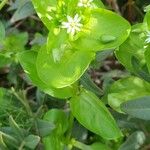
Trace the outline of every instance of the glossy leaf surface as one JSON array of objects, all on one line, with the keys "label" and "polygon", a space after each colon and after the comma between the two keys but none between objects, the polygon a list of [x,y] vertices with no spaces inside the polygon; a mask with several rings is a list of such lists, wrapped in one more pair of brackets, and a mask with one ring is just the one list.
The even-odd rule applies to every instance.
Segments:
[{"label": "glossy leaf surface", "polygon": [[91,131],[107,139],[114,139],[118,138],[122,135],[119,129],[118,128],[116,123],[112,116],[108,110],[105,106],[99,99],[98,97],[97,97],[91,92],[84,90],[79,94],[79,95],[71,99],[71,103],[70,101],[71,106],[71,110],[76,119],[85,127]]}]

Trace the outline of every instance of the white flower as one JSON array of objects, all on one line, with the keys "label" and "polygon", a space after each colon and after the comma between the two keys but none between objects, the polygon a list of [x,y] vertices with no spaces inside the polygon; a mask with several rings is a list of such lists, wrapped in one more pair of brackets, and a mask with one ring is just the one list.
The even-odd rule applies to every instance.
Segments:
[{"label": "white flower", "polygon": [[146,43],[150,43],[150,31],[147,32],[147,37],[145,41]]},{"label": "white flower", "polygon": [[90,7],[92,2],[94,1],[92,0],[80,0],[78,4],[79,7]]},{"label": "white flower", "polygon": [[73,17],[75,18],[73,18],[69,16],[67,16],[67,22],[62,22],[62,28],[66,28],[67,29],[67,33],[71,35],[72,36],[78,31],[80,31],[82,26],[83,26],[80,22],[81,20],[81,16],[80,18],[78,14],[77,14]]}]

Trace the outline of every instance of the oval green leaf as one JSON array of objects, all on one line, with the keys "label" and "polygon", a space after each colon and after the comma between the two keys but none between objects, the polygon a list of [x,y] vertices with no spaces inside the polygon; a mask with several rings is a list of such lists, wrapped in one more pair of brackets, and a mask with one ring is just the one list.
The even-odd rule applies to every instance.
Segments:
[{"label": "oval green leaf", "polygon": [[134,72],[134,69],[132,65],[132,58],[133,56],[139,60],[140,64],[140,66],[144,65],[145,63],[144,53],[146,49],[145,48],[145,44],[146,46],[145,39],[146,37],[145,32],[144,34],[146,28],[145,27],[143,24],[139,24],[132,26],[132,30],[130,35],[129,37],[115,52],[117,58],[121,63],[122,64],[126,67],[125,68],[132,72]]},{"label": "oval green leaf", "polygon": [[116,139],[122,136],[121,132],[117,126],[117,125],[114,119],[108,110],[105,106],[99,99],[98,97],[97,97],[91,92],[84,90],[77,96],[72,98],[70,102],[71,108],[71,110],[75,118],[85,127],[89,130],[101,136],[106,139]]},{"label": "oval green leaf", "polygon": [[37,72],[36,63],[35,64],[37,57],[37,52],[35,51],[29,50],[31,51],[26,51],[18,54],[18,57],[19,61],[21,64],[24,70],[27,74],[33,83],[35,85],[41,89],[41,90],[50,95],[54,97],[61,98],[68,98],[72,96],[75,92],[73,86],[68,87],[60,89],[53,88],[53,87],[48,84],[43,82],[39,77]]},{"label": "oval green leaf", "polygon": [[136,99],[132,99],[132,101],[129,101],[121,104],[121,110],[126,113],[134,117],[146,120],[150,120],[150,96],[143,96],[145,97],[141,97]]},{"label": "oval green leaf", "polygon": [[126,77],[128,78],[121,79],[113,83],[108,93],[108,104],[115,110],[119,112],[123,112],[120,109],[120,105],[124,102],[140,97],[148,95],[150,95],[150,84],[147,82],[137,77],[136,77],[130,76],[132,77]]},{"label": "oval green leaf", "polygon": [[43,82],[55,88],[61,88],[69,86],[78,80],[82,75],[88,67],[90,63],[93,59],[95,55],[94,53],[90,52],[80,51],[73,49],[71,49],[62,45],[63,46],[51,49],[50,48],[50,53],[48,48],[48,51],[45,46],[39,51],[36,64],[37,66],[37,71],[40,78]]},{"label": "oval green leaf", "polygon": [[82,49],[88,51],[97,51],[109,49],[113,49],[121,45],[127,38],[130,32],[130,24],[124,19],[118,15],[113,12],[103,9],[100,8],[98,9],[91,10],[91,13],[89,17],[89,21],[87,23],[83,28],[79,34],[79,38],[75,41],[73,43],[74,47],[75,47],[78,49]]}]

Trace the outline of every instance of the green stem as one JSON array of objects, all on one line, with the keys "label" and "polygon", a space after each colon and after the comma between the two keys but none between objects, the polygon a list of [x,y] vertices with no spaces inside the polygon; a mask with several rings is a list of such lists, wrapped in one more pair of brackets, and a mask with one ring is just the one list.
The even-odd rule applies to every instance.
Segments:
[{"label": "green stem", "polygon": [[4,7],[8,0],[3,0],[0,4],[0,10]]},{"label": "green stem", "polygon": [[21,96],[13,89],[12,88],[12,92],[15,97],[16,95],[16,97],[22,104],[25,108],[29,116],[33,117],[34,116],[32,111],[29,105],[28,101],[23,93],[22,92],[22,96]]},{"label": "green stem", "polygon": [[72,113],[73,112],[70,112],[69,121],[69,125],[66,138],[68,142],[69,141],[70,141],[71,136],[72,132],[73,125],[74,121],[74,117]]},{"label": "green stem", "polygon": [[22,150],[25,145],[25,144],[24,140],[19,147],[18,150]]}]

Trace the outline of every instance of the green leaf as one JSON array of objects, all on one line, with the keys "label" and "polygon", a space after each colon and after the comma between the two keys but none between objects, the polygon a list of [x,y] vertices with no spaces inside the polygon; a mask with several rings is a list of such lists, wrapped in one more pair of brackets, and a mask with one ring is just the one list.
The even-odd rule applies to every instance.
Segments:
[{"label": "green leaf", "polygon": [[48,121],[54,124],[56,128],[47,136],[43,138],[43,141],[45,150],[51,150],[49,149],[58,150],[64,150],[64,145],[62,141],[63,141],[63,135],[66,131],[68,127],[68,120],[67,116],[64,111],[57,109],[51,109],[53,110],[49,110],[44,116],[44,120],[47,121]]},{"label": "green leaf", "polygon": [[5,143],[4,142],[2,134],[0,134],[0,148],[3,150],[8,150],[8,149]]},{"label": "green leaf", "polygon": [[[69,86],[78,80],[82,75],[88,67],[90,63],[93,59],[95,55],[93,52],[91,52],[79,51],[75,49],[71,49],[66,45],[63,44],[61,47],[53,47],[53,49],[46,49],[46,47],[41,48],[38,54],[36,65],[37,65],[37,71],[41,80],[45,83],[46,83],[53,87],[57,88],[61,88]],[[61,36],[57,39],[59,42],[59,38],[63,38]],[[51,37],[52,39],[56,37]],[[49,52],[48,50],[49,50],[51,51]]]},{"label": "green leaf", "polygon": [[132,99],[132,101],[129,101],[121,104],[121,110],[126,113],[134,117],[146,120],[150,120],[150,96],[147,96],[143,97]]},{"label": "green leaf", "polygon": [[143,145],[145,140],[145,136],[143,132],[141,131],[137,131],[133,133],[132,133],[124,143],[120,146],[119,150],[137,150]]},{"label": "green leaf", "polygon": [[125,68],[132,72],[134,72],[134,69],[132,65],[132,58],[133,56],[139,60],[140,64],[140,66],[143,66],[145,63],[144,53],[146,49],[145,48],[146,43],[145,42],[146,36],[145,31],[146,33],[146,26],[145,28],[144,24],[137,24],[133,26],[132,25],[132,30],[130,35],[128,39],[120,46],[118,50],[115,51],[116,56],[119,61],[125,66]]},{"label": "green leaf", "polygon": [[103,91],[94,83],[88,74],[89,73],[85,73],[81,78],[80,81],[81,79],[81,83],[85,89],[89,90],[99,96],[102,96],[103,95]]},{"label": "green leaf", "polygon": [[57,135],[53,134],[49,135],[49,136],[44,138],[43,141],[44,146],[44,150],[64,150],[64,145],[61,141],[61,137]]},{"label": "green leaf", "polygon": [[27,0],[26,2],[22,3],[21,4],[23,5],[19,5],[19,6],[13,15],[11,19],[11,23],[13,23],[20,20],[25,18],[29,16],[34,14],[34,12],[35,14],[34,9],[31,2]]},{"label": "green leaf", "polygon": [[91,17],[90,15],[89,20],[87,23],[83,28],[80,35],[80,33],[78,34],[79,38],[75,41],[73,41],[73,45],[78,49],[82,49],[88,51],[97,51],[109,49],[113,49],[117,47],[123,43],[127,38],[130,32],[130,25],[128,22],[118,15],[110,11],[103,9],[99,9],[101,8],[97,9],[91,10]]},{"label": "green leaf", "polygon": [[145,65],[142,67],[141,68],[140,62],[137,58],[133,56],[131,59],[132,65],[134,70],[134,74],[139,77],[143,79],[148,82],[150,82],[150,77],[147,66]]},{"label": "green leaf", "polygon": [[22,141],[25,135],[23,131],[24,130],[19,127],[19,126],[12,117],[12,116],[9,117],[9,121],[10,127],[11,127],[13,132],[16,134],[20,141],[22,138]]},{"label": "green leaf", "polygon": [[44,120],[46,121],[50,121],[49,122],[54,124],[55,126],[55,128],[53,132],[55,132],[59,135],[61,135],[65,133],[68,127],[68,120],[67,116],[63,110],[55,109],[51,109],[53,110],[49,110],[44,116]]},{"label": "green leaf", "polygon": [[18,58],[23,68],[30,78],[32,80],[33,84],[40,88],[41,90],[50,95],[55,97],[62,98],[66,98],[70,97],[74,94],[74,90],[72,86],[61,89],[58,89],[54,88],[48,84],[43,82],[39,77],[38,72],[37,74],[36,62],[35,64],[37,57],[37,52],[35,51],[28,51],[18,54]]},{"label": "green leaf", "polygon": [[11,58],[4,54],[0,54],[0,67],[3,67],[9,64],[10,62],[11,64]]},{"label": "green leaf", "polygon": [[39,131],[40,136],[44,137],[45,136],[49,135],[55,128],[55,125],[52,123],[48,121],[42,120],[37,120],[38,131]]},{"label": "green leaf", "polygon": [[37,13],[40,19],[41,19],[48,29],[52,28],[51,27],[51,23],[52,25],[51,20],[52,16],[51,15],[52,12],[55,12],[56,8],[57,0],[43,0],[45,1],[37,0],[32,0],[32,2]]},{"label": "green leaf", "polygon": [[121,137],[122,135],[114,119],[108,110],[102,102],[91,92],[84,90],[77,96],[72,98],[70,102],[71,108],[71,110],[75,118],[85,127],[89,130],[101,136],[106,139],[115,139]]},{"label": "green leaf", "polygon": [[27,147],[33,150],[34,150],[40,141],[40,137],[38,136],[32,135],[27,136],[24,140],[26,148]]},{"label": "green leaf", "polygon": [[5,38],[5,39],[2,43],[3,49],[10,52],[16,52],[24,50],[24,46],[27,44],[28,40],[28,33],[26,32],[21,32],[23,33],[12,34]]},{"label": "green leaf", "polygon": [[0,131],[0,142],[2,142],[4,146],[4,144],[11,146],[13,148],[17,148],[19,145],[19,141],[15,138],[10,135]]},{"label": "green leaf", "polygon": [[0,41],[2,41],[5,37],[5,28],[2,22],[0,20]]},{"label": "green leaf", "polygon": [[123,79],[117,80],[119,81],[114,82],[109,90],[108,95],[108,104],[114,109],[119,112],[123,112],[120,109],[120,105],[124,102],[140,97],[147,96],[145,95],[150,95],[150,84],[147,82],[137,77],[135,77],[131,76]]}]

